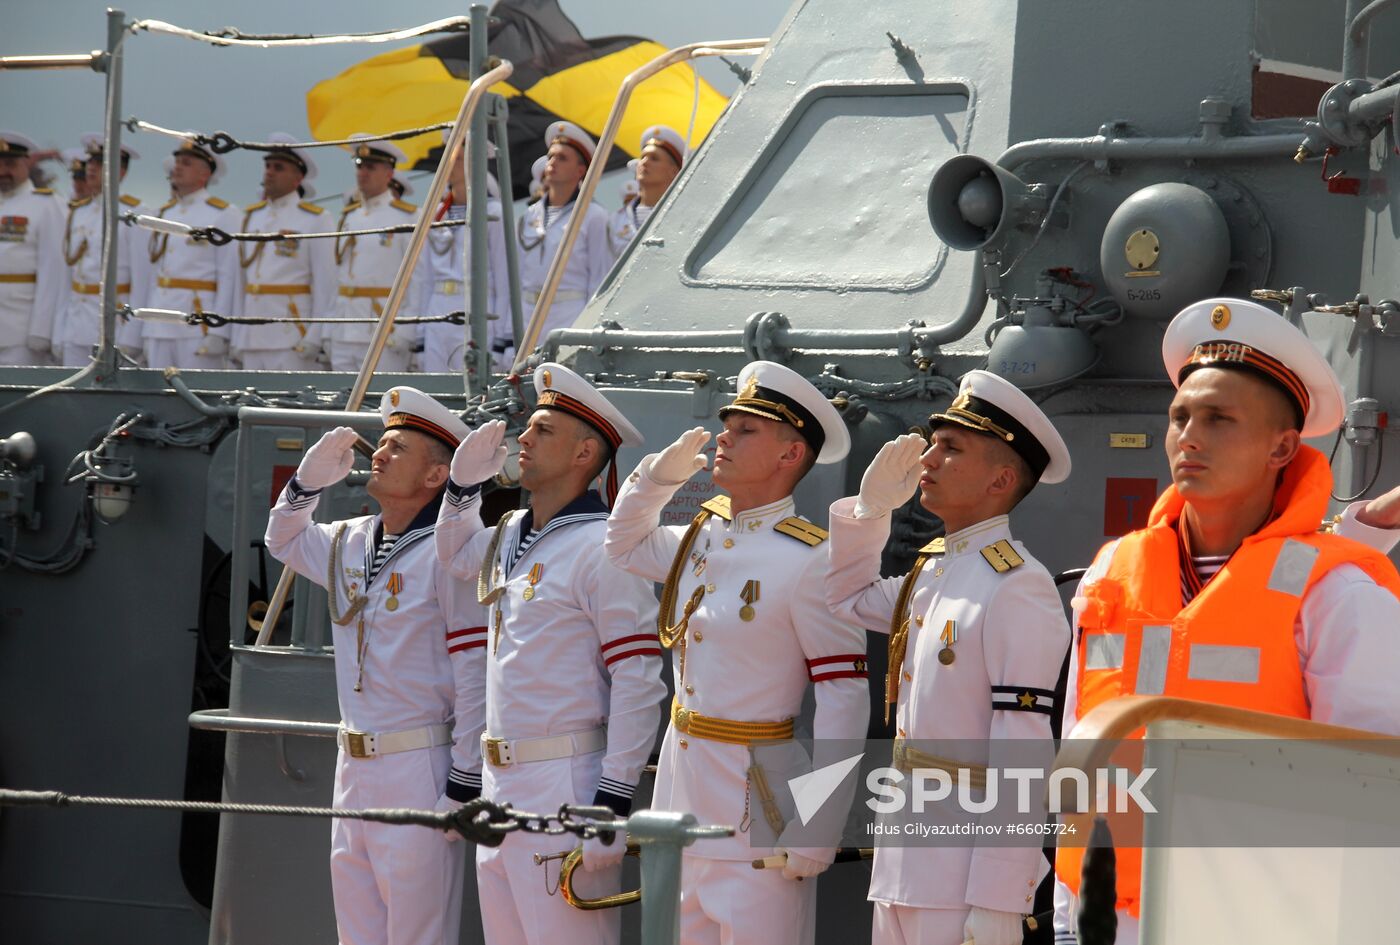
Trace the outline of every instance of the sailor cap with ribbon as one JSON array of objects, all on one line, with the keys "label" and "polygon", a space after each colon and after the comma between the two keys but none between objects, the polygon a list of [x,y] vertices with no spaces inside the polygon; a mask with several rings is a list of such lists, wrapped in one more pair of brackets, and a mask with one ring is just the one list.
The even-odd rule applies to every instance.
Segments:
[{"label": "sailor cap with ribbon", "polygon": [[1071,472],[1070,454],[1062,438],[1049,419],[1025,393],[1002,377],[983,370],[973,370],[964,375],[960,382],[958,395],[944,411],[931,415],[929,419],[933,427],[946,423],[955,424],[1002,440],[1025,461],[1038,482],[1052,484],[1064,481]]},{"label": "sailor cap with ribbon", "polygon": [[386,431],[392,429],[406,429],[418,431],[435,439],[454,450],[469,432],[468,426],[453,412],[431,397],[416,389],[408,386],[397,386],[387,391],[381,399],[380,412]]},{"label": "sailor cap with ribbon", "polygon": [[565,121],[556,121],[548,126],[545,136],[545,142],[547,147],[557,143],[561,143],[574,149],[580,156],[585,164],[591,163],[596,147],[596,142],[580,127],[573,123]]},{"label": "sailor cap with ribbon", "polygon": [[212,185],[223,176],[225,167],[223,159],[210,148],[192,137],[183,139],[179,145],[170,155],[177,157],[182,154],[190,155],[203,161],[211,168],[211,175],[207,184]]},{"label": "sailor cap with ribbon", "polygon": [[[87,158],[101,159],[105,148],[105,136],[98,132],[89,132],[81,135],[80,141]],[[120,148],[125,160],[139,159],[140,155],[135,149],[123,142]]]},{"label": "sailor cap with ribbon", "polygon": [[680,134],[669,126],[661,125],[656,125],[649,128],[642,134],[638,154],[642,154],[650,146],[655,146],[669,155],[675,162],[678,167],[683,165],[687,149],[684,140]]},{"label": "sailor cap with ribbon", "polygon": [[390,141],[377,140],[367,133],[357,132],[348,137],[361,143],[347,145],[357,166],[366,163],[382,163],[394,167],[401,163],[407,163],[407,156],[400,148]]},{"label": "sailor cap with ribbon", "polygon": [[317,167],[308,153],[302,149],[291,147],[297,140],[291,135],[284,132],[274,132],[267,137],[267,143],[285,146],[265,152],[263,156],[264,161],[274,158],[278,158],[287,161],[302,170],[304,180],[310,180],[316,177]]},{"label": "sailor cap with ribbon", "polygon": [[26,157],[39,149],[34,141],[26,136],[13,131],[5,130],[0,130],[0,156],[13,157]]},{"label": "sailor cap with ribbon", "polygon": [[609,464],[606,483],[607,501],[610,506],[617,493],[616,452],[621,446],[636,447],[643,445],[643,436],[610,401],[574,371],[555,362],[547,362],[536,368],[533,378],[539,408],[560,411],[572,415],[600,433],[613,450],[613,459]]},{"label": "sailor cap with ribbon", "polygon": [[1190,305],[1177,314],[1167,328],[1162,344],[1163,360],[1168,374],[1177,388],[1195,370],[1205,367],[1247,371],[1272,383],[1296,407],[1303,438],[1322,436],[1336,430],[1344,418],[1344,394],[1338,379],[1325,357],[1301,331],[1272,310],[1252,301],[1230,298],[1211,298]]},{"label": "sailor cap with ribbon", "polygon": [[756,361],[745,366],[738,377],[738,391],[735,401],[719,410],[720,420],[737,411],[788,424],[795,428],[816,454],[816,463],[823,464],[837,462],[846,456],[850,447],[850,438],[844,419],[827,398],[800,374],[774,362]]}]

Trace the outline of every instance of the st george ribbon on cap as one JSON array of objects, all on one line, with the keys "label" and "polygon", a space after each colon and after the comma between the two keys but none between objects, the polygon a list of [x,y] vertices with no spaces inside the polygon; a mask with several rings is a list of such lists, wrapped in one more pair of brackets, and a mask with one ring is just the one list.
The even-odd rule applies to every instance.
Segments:
[{"label": "st george ribbon on cap", "polygon": [[586,165],[590,163],[596,149],[596,142],[582,128],[573,123],[565,121],[556,121],[547,127],[545,141],[547,147],[557,143],[561,143],[575,150]]},{"label": "st george ribbon on cap", "polygon": [[666,125],[655,125],[647,129],[641,136],[639,150],[639,155],[650,146],[655,146],[669,155],[678,167],[683,166],[686,150],[685,142],[678,132]]},{"label": "st george ribbon on cap", "polygon": [[958,395],[944,411],[931,415],[930,424],[951,423],[1000,439],[1025,461],[1038,482],[1053,484],[1064,481],[1071,472],[1070,454],[1061,436],[1040,408],[1022,391],[1000,376],[981,370],[972,370],[961,378]]},{"label": "st george ribbon on cap", "polygon": [[415,388],[407,386],[397,386],[387,391],[381,399],[380,412],[385,429],[410,429],[427,435],[455,450],[470,429],[457,415],[434,399]]},{"label": "st george ribbon on cap", "polygon": [[547,362],[536,368],[533,378],[539,408],[561,411],[577,418],[601,434],[614,453],[608,465],[606,484],[607,502],[610,507],[616,497],[618,489],[616,465],[616,452],[622,446],[637,447],[642,445],[643,437],[618,409],[590,384],[571,369],[554,362]]},{"label": "st george ribbon on cap", "polygon": [[756,361],[745,366],[738,377],[738,392],[734,401],[718,411],[722,421],[732,412],[743,412],[793,426],[816,454],[816,463],[823,464],[837,462],[846,456],[850,447],[850,437],[844,420],[828,399],[800,374],[774,362]]},{"label": "st george ribbon on cap", "polygon": [[1177,388],[1192,372],[1205,367],[1246,371],[1264,379],[1281,391],[1295,408],[1301,434],[1305,438],[1325,435],[1336,430],[1344,417],[1344,397],[1341,385],[1329,363],[1303,332],[1269,308],[1248,300],[1229,298],[1209,298],[1186,307],[1169,323],[1162,344],[1164,367]]}]

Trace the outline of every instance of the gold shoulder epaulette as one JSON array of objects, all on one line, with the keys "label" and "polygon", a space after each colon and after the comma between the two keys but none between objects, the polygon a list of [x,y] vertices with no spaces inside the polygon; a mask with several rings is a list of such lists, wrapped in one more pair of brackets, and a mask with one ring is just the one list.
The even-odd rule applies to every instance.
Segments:
[{"label": "gold shoulder epaulette", "polygon": [[298,204],[299,208],[311,213],[319,215],[325,212],[323,207],[306,201],[303,201]]},{"label": "gold shoulder epaulette", "polygon": [[124,194],[119,196],[120,202],[127,206],[132,207],[138,206],[140,202],[139,199],[129,194]]},{"label": "gold shoulder epaulette", "polygon": [[361,206],[362,202],[358,199],[351,199],[344,204],[342,208],[342,213],[347,214]]},{"label": "gold shoulder epaulette", "polygon": [[162,212],[175,206],[178,202],[178,198],[173,197],[159,208]]},{"label": "gold shoulder epaulette", "polygon": [[32,190],[35,194],[44,195],[53,195],[55,191],[51,188],[43,187],[36,187]]},{"label": "gold shoulder epaulette", "polygon": [[945,553],[945,538],[941,536],[933,539],[928,543],[919,549],[919,553],[924,554],[941,554]]},{"label": "gold shoulder epaulette", "polygon": [[414,213],[418,210],[417,205],[407,202],[401,199],[396,199],[391,202],[391,206],[402,211],[409,213]]},{"label": "gold shoulder epaulette", "polygon": [[70,209],[76,209],[90,204],[95,199],[91,196],[88,197],[73,199],[67,202]]},{"label": "gold shoulder epaulette", "polygon": [[775,531],[796,539],[810,546],[814,547],[827,540],[829,534],[827,530],[796,516],[792,516],[779,521],[774,527]]},{"label": "gold shoulder epaulette", "polygon": [[245,212],[250,213],[263,208],[268,205],[266,200],[262,200],[245,207]]},{"label": "gold shoulder epaulette", "polygon": [[210,196],[205,199],[207,204],[221,210],[226,209],[229,205],[228,201],[224,200],[220,197]]},{"label": "gold shoulder epaulette", "polygon": [[1007,540],[1003,539],[981,549],[981,554],[987,562],[998,573],[1004,573],[1024,564],[1024,559],[1018,554]]},{"label": "gold shoulder epaulette", "polygon": [[705,501],[701,507],[706,510],[726,521],[730,521],[732,518],[730,497],[726,495],[719,495]]}]

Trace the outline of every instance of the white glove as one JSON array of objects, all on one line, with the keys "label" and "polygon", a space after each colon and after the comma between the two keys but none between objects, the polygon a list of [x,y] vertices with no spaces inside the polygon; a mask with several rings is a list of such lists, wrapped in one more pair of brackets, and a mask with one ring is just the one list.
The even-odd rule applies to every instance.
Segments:
[{"label": "white glove", "polygon": [[212,334],[205,337],[202,344],[196,351],[197,355],[209,357],[222,357],[228,353],[228,340],[222,336]]},{"label": "white glove", "polygon": [[596,837],[583,840],[582,845],[583,854],[582,865],[586,872],[594,872],[619,865],[626,854],[626,844],[624,835],[614,835],[612,843],[605,846],[600,838]]},{"label": "white glove", "polygon": [[450,470],[451,479],[457,486],[466,487],[485,482],[500,472],[504,464],[507,450],[503,443],[506,426],[503,420],[492,420],[469,432],[457,448],[452,459]]},{"label": "white glove", "polygon": [[649,468],[649,477],[657,483],[664,485],[678,485],[690,479],[695,472],[706,468],[709,460],[701,451],[712,435],[702,428],[696,427],[682,434],[678,439],[655,456]]},{"label": "white glove", "polygon": [[29,350],[37,354],[44,354],[51,351],[51,344],[49,339],[42,336],[34,335],[27,336],[26,346]]},{"label": "white glove", "polygon": [[854,511],[857,518],[876,518],[884,516],[908,501],[918,484],[921,470],[920,458],[927,445],[920,434],[904,434],[883,445],[863,475]]},{"label": "white glove", "polygon": [[[445,794],[444,793],[435,806],[435,811],[441,813],[451,813],[456,811],[463,806],[463,802],[456,801]],[[455,829],[445,831],[445,838],[450,842],[455,842],[462,839],[462,835]]]},{"label": "white glove", "polygon": [[966,940],[977,945],[1019,945],[1022,941],[1022,914],[989,909],[973,906],[966,920],[963,933]]},{"label": "white glove", "polygon": [[783,878],[791,880],[799,880],[809,877],[814,877],[825,871],[830,864],[830,860],[818,860],[801,854],[789,849],[778,848],[775,853],[786,853],[787,861],[782,870]]},{"label": "white glove", "polygon": [[296,478],[302,487],[313,490],[323,489],[340,481],[347,476],[354,464],[354,453],[352,447],[358,438],[356,432],[348,427],[338,427],[327,432],[307,452],[298,466]]}]

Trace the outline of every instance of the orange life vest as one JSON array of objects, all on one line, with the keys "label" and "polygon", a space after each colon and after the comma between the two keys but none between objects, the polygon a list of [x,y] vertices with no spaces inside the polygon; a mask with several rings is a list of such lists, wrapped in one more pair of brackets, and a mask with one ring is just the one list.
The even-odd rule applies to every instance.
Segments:
[{"label": "orange life vest", "polygon": [[[1324,455],[1305,445],[1285,471],[1276,492],[1272,519],[1255,534],[1248,536],[1220,570],[1188,605],[1182,606],[1179,540],[1175,526],[1186,504],[1173,485],[1155,503],[1147,527],[1119,540],[1103,577],[1087,586],[1077,622],[1078,717],[1121,694],[1165,695],[1306,719],[1311,714],[1293,631],[1307,590],[1336,566],[1350,563],[1360,568],[1380,585],[1400,597],[1400,575],[1387,557],[1361,543],[1315,531],[1325,513],[1333,477]],[[1117,908],[1139,914],[1141,850],[1117,849]],[[1056,868],[1060,880],[1078,894],[1083,848],[1064,847],[1057,851]]]}]

